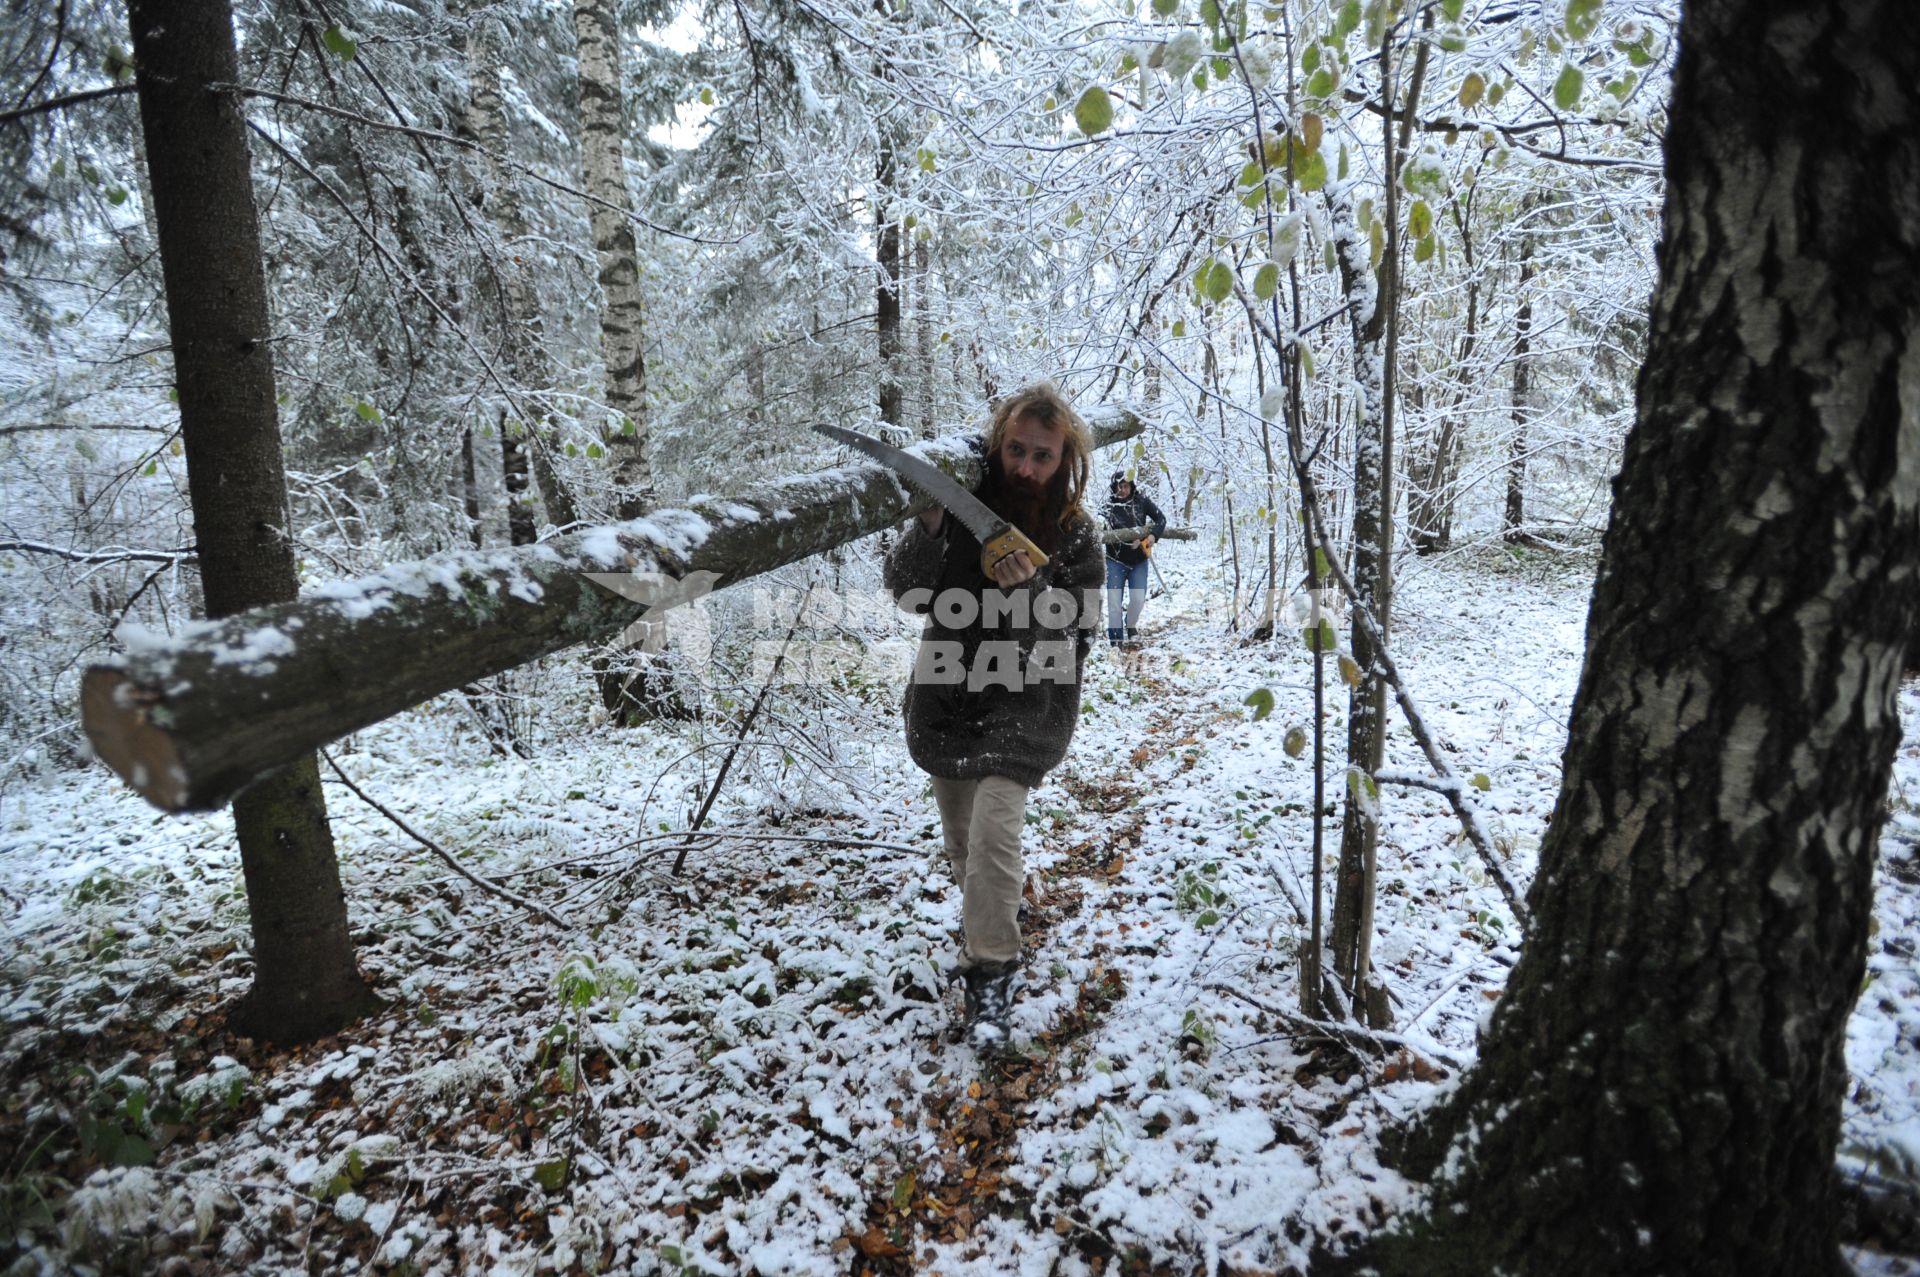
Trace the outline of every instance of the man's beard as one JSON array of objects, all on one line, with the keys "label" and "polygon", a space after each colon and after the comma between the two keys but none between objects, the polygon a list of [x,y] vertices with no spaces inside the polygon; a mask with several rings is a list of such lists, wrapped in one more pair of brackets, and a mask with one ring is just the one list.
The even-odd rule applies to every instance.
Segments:
[{"label": "man's beard", "polygon": [[1005,474],[997,458],[990,458],[986,468],[986,476],[979,493],[982,500],[996,513],[1024,532],[1045,550],[1052,550],[1059,513],[1065,508],[1064,464],[1051,484],[1038,484]]}]

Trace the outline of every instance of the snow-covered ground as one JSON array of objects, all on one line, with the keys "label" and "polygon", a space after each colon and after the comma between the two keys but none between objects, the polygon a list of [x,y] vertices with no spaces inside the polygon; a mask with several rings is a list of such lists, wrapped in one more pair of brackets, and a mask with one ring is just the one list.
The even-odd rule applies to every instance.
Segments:
[{"label": "snow-covered ground", "polygon": [[[814,784],[803,804],[748,783],[724,799],[676,878],[676,822],[687,729],[583,732],[524,761],[493,758],[461,712],[438,705],[361,733],[334,753],[346,773],[468,864],[563,914],[564,931],[470,885],[331,780],[327,788],[359,951],[388,1008],[339,1036],[288,1052],[233,1037],[219,1010],[248,985],[245,912],[229,818],[158,816],[101,770],[0,794],[0,884],[7,942],[0,998],[0,1147],[10,1148],[0,1224],[21,1239],[23,1272],[83,1262],[121,1271],[820,1273],[1288,1272],[1317,1240],[1372,1227],[1407,1191],[1375,1158],[1378,1136],[1458,1074],[1514,959],[1511,919],[1445,806],[1425,791],[1385,793],[1377,962],[1395,997],[1396,1044],[1382,1056],[1300,1021],[1297,970],[1311,870],[1312,758],[1288,755],[1286,733],[1311,719],[1311,661],[1296,640],[1250,649],[1224,640],[1198,586],[1177,582],[1149,611],[1150,646],[1124,661],[1098,651],[1072,755],[1030,802],[1031,950],[1013,1057],[988,1063],[944,1039],[958,906],[938,855],[937,814],[892,725],[844,753],[854,784]],[[1494,840],[1524,886],[1552,800],[1584,628],[1590,559],[1495,550],[1406,565],[1396,619],[1398,660],[1462,774],[1484,773]],[[1909,687],[1868,984],[1849,1035],[1848,1158],[1899,1174],[1920,1162],[1917,936],[1920,932],[1920,692]],[[1344,738],[1344,686],[1329,672],[1329,750]],[[1403,728],[1390,738],[1390,766],[1425,769]],[[1246,698],[1263,687],[1274,709],[1258,720]]]}]

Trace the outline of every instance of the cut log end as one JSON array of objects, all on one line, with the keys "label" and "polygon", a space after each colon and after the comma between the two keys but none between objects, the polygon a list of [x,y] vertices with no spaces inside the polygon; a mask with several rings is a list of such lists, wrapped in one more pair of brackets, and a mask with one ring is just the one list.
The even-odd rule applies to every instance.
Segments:
[{"label": "cut log end", "polygon": [[176,812],[190,807],[189,775],[172,734],[155,721],[157,709],[162,713],[163,694],[135,683],[122,669],[96,665],[85,673],[82,690],[83,728],[94,751],[117,775],[151,803],[165,811]]}]

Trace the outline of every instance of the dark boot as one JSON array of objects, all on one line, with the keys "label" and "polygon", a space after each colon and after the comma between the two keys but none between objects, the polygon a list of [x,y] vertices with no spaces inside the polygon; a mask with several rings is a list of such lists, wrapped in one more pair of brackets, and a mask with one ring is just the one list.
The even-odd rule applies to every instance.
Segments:
[{"label": "dark boot", "polygon": [[967,968],[963,975],[965,986],[965,1022],[968,1039],[977,1050],[1002,1050],[1011,1043],[1011,1015],[1013,1003],[1021,984],[1018,962],[1011,962],[996,964],[980,964]]}]

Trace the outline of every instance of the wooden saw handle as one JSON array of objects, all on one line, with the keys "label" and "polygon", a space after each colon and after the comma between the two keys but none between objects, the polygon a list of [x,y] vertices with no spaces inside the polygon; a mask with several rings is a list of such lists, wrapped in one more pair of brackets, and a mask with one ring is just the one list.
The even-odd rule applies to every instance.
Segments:
[{"label": "wooden saw handle", "polygon": [[996,564],[1016,551],[1025,550],[1036,571],[1050,561],[1036,544],[1017,528],[1009,526],[1005,531],[989,539],[983,547],[981,560],[984,573],[991,578]]}]

